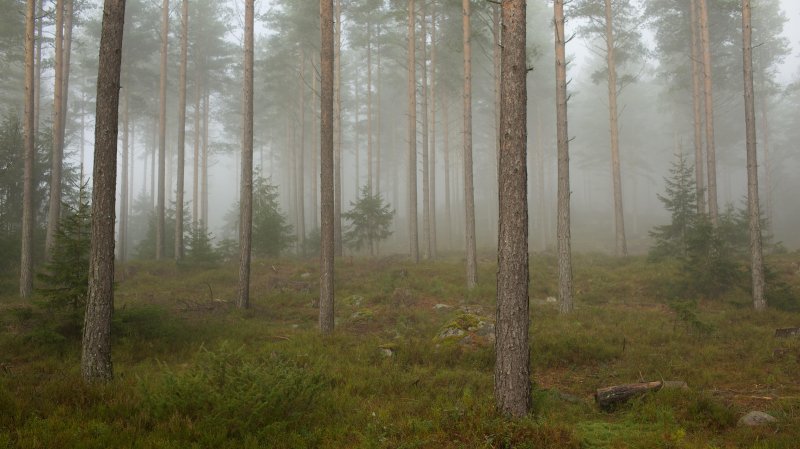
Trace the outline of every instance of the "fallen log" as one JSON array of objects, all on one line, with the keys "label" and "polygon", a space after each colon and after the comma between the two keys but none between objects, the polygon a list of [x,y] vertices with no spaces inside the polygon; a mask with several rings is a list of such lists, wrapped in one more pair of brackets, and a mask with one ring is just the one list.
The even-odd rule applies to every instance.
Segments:
[{"label": "fallen log", "polygon": [[636,383],[619,385],[602,388],[596,390],[595,399],[599,407],[605,411],[611,411],[621,404],[631,399],[645,394],[652,391],[658,391],[663,388],[672,389],[688,389],[687,383],[680,381],[653,381],[649,382]]},{"label": "fallen log", "polygon": [[800,336],[800,327],[794,327],[792,328],[781,328],[775,330],[775,337],[779,338],[783,338],[795,336]]}]

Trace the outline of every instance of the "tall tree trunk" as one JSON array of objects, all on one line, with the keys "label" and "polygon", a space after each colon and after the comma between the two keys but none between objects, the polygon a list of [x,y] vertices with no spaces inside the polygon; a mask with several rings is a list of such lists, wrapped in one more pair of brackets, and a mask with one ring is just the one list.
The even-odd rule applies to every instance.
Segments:
[{"label": "tall tree trunk", "polygon": [[299,99],[300,116],[299,123],[300,127],[299,138],[299,146],[297,150],[297,158],[298,162],[297,171],[297,207],[298,215],[297,228],[298,248],[301,255],[305,254],[304,246],[305,234],[305,207],[304,203],[305,191],[305,160],[306,106],[306,93],[305,84],[303,81],[306,66],[305,53],[301,50],[301,55],[299,91],[300,96]]},{"label": "tall tree trunk", "polygon": [[92,212],[92,236],[91,240],[88,293],[84,321],[82,344],[81,371],[82,377],[86,382],[109,382],[113,376],[111,357],[111,324],[113,312],[115,198],[120,77],[125,0],[105,0],[100,45],[97,84],[94,165],[93,169]]},{"label": "tall tree trunk", "polygon": [[193,170],[192,174],[193,178],[192,212],[193,226],[195,229],[198,225],[199,193],[199,166],[201,131],[200,94],[200,85],[199,78],[196,73],[195,78],[195,93],[194,116],[194,135]]},{"label": "tall tree trunk", "polygon": [[205,230],[208,225],[208,207],[209,201],[208,188],[209,180],[208,175],[209,153],[209,128],[210,100],[210,94],[208,86],[205,86],[204,105],[204,110],[203,129],[204,131],[202,151],[201,186],[201,206],[202,226]]},{"label": "tall tree trunk", "polygon": [[[35,69],[33,89],[34,99],[33,114],[34,112],[33,133],[34,136],[38,136],[40,117],[41,89],[41,78],[43,70],[42,63],[43,24],[45,16],[44,5],[44,0],[39,0],[38,7],[39,14],[38,19],[35,18],[36,24],[36,33],[35,44],[36,48],[35,61]],[[36,17],[35,12],[34,17]]]},{"label": "tall tree trunk", "polygon": [[167,64],[169,21],[169,0],[162,0],[161,48],[160,65],[160,81],[159,100],[160,104],[159,119],[158,175],[157,210],[156,233],[156,259],[160,260],[164,257],[165,231],[166,189],[165,181],[166,169],[166,102],[167,80]]},{"label": "tall tree trunk", "polygon": [[558,158],[558,209],[557,232],[560,309],[561,313],[569,313],[574,309],[573,300],[571,252],[570,189],[569,166],[569,142],[567,104],[568,99],[566,74],[567,64],[565,49],[566,42],[565,35],[564,0],[554,0],[554,7],[556,74],[556,115]]},{"label": "tall tree trunk", "polygon": [[769,156],[770,152],[770,129],[768,117],[768,108],[766,90],[764,90],[765,93],[762,99],[761,116],[761,128],[763,144],[763,157],[764,177],[763,186],[766,192],[766,202],[765,213],[767,220],[768,229],[772,228],[774,221],[774,213],[772,185],[772,168],[771,161]]},{"label": "tall tree trunk", "polygon": [[[312,150],[310,154],[312,163],[311,190],[311,208],[312,230],[319,230],[318,187],[319,173],[318,160],[319,162],[318,143],[318,137],[319,137],[317,125],[317,106],[313,99],[310,103],[311,108],[312,126]],[[317,76],[312,65],[311,75],[312,79],[312,92],[317,92]]]},{"label": "tall tree trunk", "polygon": [[158,120],[155,116],[154,119],[151,137],[152,137],[151,146],[151,154],[150,177],[150,206],[153,207],[155,206],[155,186],[156,166],[155,159],[156,161],[157,145],[157,134]]},{"label": "tall tree trunk", "polygon": [[355,168],[354,197],[358,198],[361,186],[360,181],[360,111],[359,84],[358,69],[357,67],[353,74],[355,109],[354,113],[355,117],[354,129],[355,133],[354,146]]},{"label": "tall tree trunk", "polygon": [[417,152],[416,147],[417,143],[416,118],[416,37],[415,14],[415,0],[408,0],[408,59],[407,63],[408,71],[408,143],[409,147],[408,152],[409,161],[408,198],[409,242],[411,259],[418,264],[420,260],[419,252],[417,214]]},{"label": "tall tree trunk", "polygon": [[760,311],[766,309],[765,287],[760,220],[759,195],[758,188],[758,163],[756,143],[756,125],[753,78],[752,47],[751,10],[750,0],[742,0],[743,59],[744,96],[745,108],[746,140],[748,191],[748,205],[751,263],[752,289],[753,301],[755,310]]},{"label": "tall tree trunk", "polygon": [[333,102],[334,81],[333,0],[320,0],[321,30],[320,65],[321,78],[320,105],[320,126],[321,146],[320,153],[321,163],[320,184],[321,206],[320,253],[320,295],[319,304],[320,308],[319,323],[321,334],[326,335],[332,333],[334,326],[334,181],[333,153],[334,149],[334,130],[333,123],[334,119]]},{"label": "tall tree trunk", "polygon": [[367,183],[370,194],[373,192],[373,127],[372,120],[373,119],[372,104],[372,24],[368,22],[367,25]]},{"label": "tall tree trunk", "polygon": [[74,0],[65,0],[64,23],[63,65],[62,74],[62,81],[61,122],[59,129],[59,143],[62,150],[62,157],[65,144],[65,132],[66,128],[69,99],[69,86],[70,74],[71,52],[74,11]]},{"label": "tall tree trunk", "polygon": [[128,199],[129,179],[128,175],[129,165],[129,147],[130,143],[129,136],[130,131],[129,102],[129,90],[124,87],[122,127],[123,125],[122,150],[122,165],[121,169],[122,175],[121,183],[120,202],[119,235],[119,249],[118,253],[120,263],[123,267],[124,273],[124,265],[127,260],[128,220]]},{"label": "tall tree trunk", "polygon": [[430,250],[429,259],[437,259],[437,232],[436,203],[436,97],[436,52],[437,48],[436,39],[436,14],[435,3],[431,3],[431,64],[430,71],[431,75],[430,84],[430,126],[429,167],[429,190],[430,238]]},{"label": "tall tree trunk", "polygon": [[427,73],[428,69],[427,60],[427,19],[426,6],[424,0],[420,0],[420,7],[422,12],[421,23],[421,36],[420,40],[421,58],[421,88],[422,138],[422,184],[423,206],[423,232],[426,257],[430,259],[432,252],[431,227],[430,181],[429,158],[429,133],[428,110],[428,78]]},{"label": "tall tree trunk", "polygon": [[244,81],[243,92],[244,116],[241,167],[240,218],[240,259],[237,304],[238,308],[244,309],[249,307],[252,225],[253,199],[253,117],[254,101],[253,97],[254,41],[254,0],[245,0],[244,63]]},{"label": "tall tree trunk", "polygon": [[619,134],[617,98],[618,94],[616,69],[615,48],[612,7],[611,0],[605,0],[605,34],[607,46],[608,89],[610,124],[612,167],[614,210],[614,216],[616,251],[617,256],[627,256],[627,246],[625,232],[623,206],[623,193],[621,177],[621,166],[619,150]]},{"label": "tall tree trunk", "polygon": [[177,145],[176,201],[175,219],[174,258],[179,261],[184,257],[184,246],[183,240],[184,226],[184,203],[185,155],[186,111],[188,42],[188,0],[182,0],[181,5],[181,50],[179,74],[178,128]]},{"label": "tall tree trunk", "polygon": [[462,0],[463,10],[464,85],[463,100],[464,138],[464,181],[466,256],[466,282],[469,289],[474,288],[477,284],[477,266],[475,222],[473,175],[472,128],[472,69],[470,36],[471,38],[470,21],[471,10],[470,5],[470,0]]},{"label": "tall tree trunk", "polygon": [[543,128],[541,108],[537,104],[536,109],[536,131],[534,157],[534,163],[537,168],[537,212],[539,228],[539,233],[540,248],[546,251],[549,234],[549,216],[546,198],[547,195],[545,178],[546,174],[545,165],[545,159],[543,139]]},{"label": "tall tree trunk", "polygon": [[703,121],[703,116],[701,111],[702,105],[701,88],[700,52],[701,54],[700,44],[697,5],[697,0],[691,0],[690,7],[691,11],[690,15],[691,27],[691,47],[692,93],[693,119],[694,130],[695,174],[697,205],[698,213],[703,214],[706,212],[705,196],[705,189],[702,127]]},{"label": "tall tree trunk", "polygon": [[[377,53],[376,74],[376,109],[377,109],[375,118],[376,122],[375,155],[374,192],[379,195],[381,191],[381,173],[382,143],[382,105],[381,101],[382,93],[381,50],[380,46]],[[380,40],[380,27],[378,30],[378,37]]]},{"label": "tall tree trunk", "polygon": [[342,172],[342,103],[341,92],[342,78],[340,58],[342,44],[341,39],[342,29],[341,22],[342,18],[341,9],[341,0],[336,0],[335,3],[335,41],[334,54],[335,74],[334,92],[336,111],[334,119],[335,123],[334,128],[335,130],[334,169],[334,252],[336,257],[342,257],[343,253],[342,228],[341,218],[342,192],[341,176]]},{"label": "tall tree trunk", "polygon": [[63,149],[60,139],[60,129],[63,124],[62,112],[63,90],[63,22],[64,0],[56,0],[55,61],[55,71],[53,113],[53,146],[51,158],[51,168],[50,191],[48,214],[48,221],[46,231],[46,250],[47,258],[51,257],[52,247],[54,243],[56,232],[59,226],[61,202],[63,157]]},{"label": "tall tree trunk", "polygon": [[34,64],[34,27],[36,11],[35,0],[26,0],[25,30],[25,46],[24,53],[25,63],[24,102],[24,166],[23,189],[23,202],[21,240],[20,282],[20,296],[25,299],[31,296],[33,282],[33,242],[34,220],[34,165],[35,157],[34,134],[36,126],[34,116],[35,103]]},{"label": "tall tree trunk", "polygon": [[502,19],[504,27],[502,52],[501,119],[501,142],[499,188],[499,221],[496,332],[496,357],[494,381],[494,389],[497,408],[501,413],[519,418],[525,416],[529,412],[531,387],[530,376],[530,354],[528,341],[529,327],[529,301],[528,297],[529,281],[526,153],[527,127],[526,106],[527,100],[526,77],[527,73],[525,49],[526,35],[526,0],[504,0]]},{"label": "tall tree trunk", "polygon": [[451,177],[450,130],[448,107],[449,102],[447,102],[446,95],[442,102],[442,119],[444,126],[443,140],[444,150],[444,173],[445,177],[444,181],[445,193],[445,220],[447,232],[447,249],[452,251],[453,245],[453,226],[452,215],[451,192]]},{"label": "tall tree trunk", "polygon": [[716,226],[718,222],[718,207],[716,173],[715,145],[714,128],[712,73],[708,16],[707,0],[697,0],[699,4],[701,38],[705,99],[706,148],[707,170],[707,185],[708,209],[712,224]]}]

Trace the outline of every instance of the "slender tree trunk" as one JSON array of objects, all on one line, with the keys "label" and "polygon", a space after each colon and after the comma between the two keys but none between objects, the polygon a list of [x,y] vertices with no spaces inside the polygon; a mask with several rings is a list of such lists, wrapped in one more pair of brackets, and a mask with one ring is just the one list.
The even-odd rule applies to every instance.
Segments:
[{"label": "slender tree trunk", "polygon": [[305,124],[306,118],[306,106],[305,85],[302,79],[305,72],[305,53],[301,51],[300,78],[299,87],[300,95],[299,99],[300,117],[299,123],[300,127],[299,138],[299,145],[297,153],[298,166],[297,169],[297,209],[298,213],[297,232],[299,253],[304,256],[305,224],[305,207],[304,203],[305,191],[304,174],[305,176],[305,136],[306,128]]},{"label": "slender tree trunk", "polygon": [[617,256],[627,256],[627,249],[624,220],[623,205],[623,193],[621,177],[621,167],[619,149],[619,134],[617,97],[618,93],[616,69],[615,48],[611,0],[605,0],[605,35],[607,47],[608,88],[611,143],[614,213],[616,252]]},{"label": "slender tree trunk", "polygon": [[428,109],[428,78],[427,73],[428,69],[427,60],[427,14],[425,10],[426,6],[424,0],[420,0],[420,7],[422,11],[420,47],[421,51],[421,88],[422,138],[422,184],[423,206],[423,232],[426,257],[430,259],[432,252],[431,227],[430,180],[429,157],[429,132]]},{"label": "slender tree trunk", "polygon": [[62,150],[62,157],[65,144],[66,127],[69,98],[69,87],[70,73],[71,53],[74,9],[74,0],[65,0],[64,23],[63,65],[62,74],[62,81],[61,122],[59,129],[59,143]]},{"label": "slender tree trunk", "polygon": [[122,142],[123,146],[122,153],[122,165],[121,170],[122,174],[120,200],[119,237],[119,252],[118,250],[120,264],[124,267],[127,257],[128,221],[128,198],[129,180],[128,176],[129,164],[129,147],[130,143],[129,136],[130,125],[129,108],[129,90],[123,86],[124,92],[123,103],[124,101],[122,122],[123,130],[123,135]]},{"label": "slender tree trunk", "polygon": [[567,64],[565,49],[566,42],[565,37],[564,0],[554,0],[554,7],[556,74],[556,110],[558,161],[558,209],[557,232],[560,309],[561,313],[570,313],[573,309],[572,265],[571,260],[570,184],[569,171],[569,144],[567,103],[568,99],[566,74]]},{"label": "slender tree trunk", "polygon": [[320,112],[321,160],[320,187],[321,202],[320,259],[320,308],[319,323],[321,334],[326,335],[332,333],[334,326],[334,181],[333,153],[334,149],[334,116],[333,103],[334,81],[334,57],[333,0],[320,0],[321,30],[320,64],[321,78]]},{"label": "slender tree trunk", "polygon": [[470,21],[471,12],[470,5],[470,0],[462,0],[463,10],[463,32],[464,66],[463,118],[464,122],[464,187],[466,224],[465,228],[466,246],[466,282],[469,289],[474,288],[477,284],[477,266],[474,199],[473,174],[472,129],[472,68],[470,36],[471,38]]},{"label": "slender tree trunk", "polygon": [[[379,195],[381,191],[381,180],[382,136],[382,106],[381,102],[382,92],[381,51],[380,46],[377,53],[376,74],[376,102],[376,130],[375,147],[374,154],[375,152],[374,192]],[[380,39],[380,27],[378,30],[378,36]]]},{"label": "slender tree trunk", "polygon": [[151,207],[155,207],[155,187],[156,165],[155,163],[157,150],[157,133],[158,121],[155,117],[154,120],[151,137],[152,137],[151,146],[151,155],[150,178],[150,203]]},{"label": "slender tree trunk", "polygon": [[[319,230],[318,188],[319,172],[318,162],[319,160],[318,145],[317,118],[317,109],[315,101],[311,101],[312,133],[312,142],[311,161],[312,165],[311,188],[311,209],[312,229]],[[312,82],[312,92],[317,92],[317,76],[312,68],[311,72]]]},{"label": "slender tree trunk", "polygon": [[718,222],[718,208],[716,174],[713,99],[712,73],[708,17],[707,0],[697,0],[699,4],[700,19],[701,41],[703,61],[703,74],[704,80],[705,102],[706,144],[708,203],[708,209],[712,224],[716,226]]},{"label": "slender tree trunk", "polygon": [[254,0],[246,0],[245,6],[244,61],[244,82],[243,93],[244,113],[241,174],[240,212],[240,259],[237,304],[238,308],[244,309],[249,307],[251,256],[252,221],[253,205],[253,113],[254,105],[253,92],[254,46]]},{"label": "slender tree trunk", "polygon": [[[41,89],[41,78],[43,70],[42,63],[43,24],[45,15],[44,6],[44,0],[39,0],[38,7],[38,12],[39,16],[36,20],[36,35],[35,42],[36,48],[35,75],[33,87],[34,93],[34,104],[33,108],[34,118],[33,136],[38,136],[40,117]],[[34,12],[34,18],[36,17]]]},{"label": "slender tree trunk", "polygon": [[372,42],[372,24],[368,22],[367,25],[367,184],[371,195],[373,191],[373,125],[372,121],[373,117],[372,104]]},{"label": "slender tree trunk", "polygon": [[501,119],[501,142],[499,188],[499,222],[496,329],[496,357],[494,383],[496,406],[501,413],[518,418],[525,416],[529,412],[531,387],[530,376],[530,353],[528,341],[529,327],[529,302],[528,298],[529,280],[527,189],[526,158],[527,125],[526,108],[527,98],[526,79],[527,71],[525,50],[526,34],[526,0],[504,0],[502,19],[504,27],[502,52]]},{"label": "slender tree trunk", "polygon": [[33,242],[34,220],[34,165],[35,157],[34,134],[36,126],[34,116],[35,103],[34,62],[34,28],[36,11],[35,0],[26,0],[25,30],[25,47],[24,51],[25,65],[24,100],[24,166],[23,189],[23,202],[21,240],[20,284],[20,296],[25,299],[31,296],[33,282]]},{"label": "slender tree trunk", "polygon": [[166,167],[166,102],[167,80],[167,64],[169,21],[169,0],[162,0],[161,48],[160,71],[160,85],[159,96],[160,100],[159,125],[158,171],[157,213],[156,230],[156,259],[160,260],[164,257],[165,231],[166,187],[165,183]]},{"label": "slender tree trunk", "polygon": [[343,253],[342,228],[341,218],[342,192],[341,176],[342,172],[342,103],[341,92],[342,78],[340,58],[342,42],[341,41],[342,29],[341,22],[342,18],[341,9],[341,0],[335,0],[335,11],[336,17],[335,22],[335,45],[334,50],[335,78],[334,91],[336,111],[334,119],[335,123],[334,127],[335,131],[334,168],[334,251],[336,257],[342,257]]},{"label": "slender tree trunk", "polygon": [[181,49],[179,77],[178,126],[177,149],[176,203],[175,218],[174,256],[177,261],[183,259],[184,247],[183,241],[184,225],[184,202],[185,156],[186,112],[186,103],[188,44],[188,0],[182,0],[181,5]]},{"label": "slender tree trunk", "polygon": [[83,185],[85,172],[84,173],[85,165],[85,122],[86,112],[85,108],[86,102],[86,97],[85,93],[82,94],[81,109],[81,122],[80,129],[81,127],[80,138],[80,165],[79,169],[80,173],[79,178],[81,187]]},{"label": "slender tree trunk", "polygon": [[360,113],[359,82],[358,71],[357,67],[353,76],[355,104],[354,121],[355,119],[354,127],[355,135],[354,146],[355,168],[354,197],[358,199],[361,185],[360,182]]},{"label": "slender tree trunk", "polygon": [[436,76],[436,53],[437,49],[436,40],[436,16],[435,3],[431,3],[431,64],[430,71],[431,75],[430,84],[430,134],[429,157],[429,186],[430,242],[430,259],[437,259],[437,249],[436,186]]},{"label": "slender tree trunk", "polygon": [[747,159],[748,195],[748,207],[750,242],[752,287],[753,302],[755,310],[760,311],[766,309],[765,287],[760,220],[759,195],[758,188],[758,163],[756,143],[756,124],[753,79],[751,11],[750,0],[742,0],[743,59],[744,91]]},{"label": "slender tree trunk", "polygon": [[764,177],[763,185],[766,195],[766,202],[765,213],[767,220],[768,229],[772,228],[774,221],[774,214],[772,188],[772,165],[769,157],[770,151],[770,129],[768,117],[768,108],[766,92],[762,98],[761,117],[761,129],[763,144],[763,155]]},{"label": "slender tree trunk", "polygon": [[192,174],[193,178],[192,212],[193,226],[195,229],[198,225],[199,192],[198,190],[199,184],[199,166],[201,131],[200,94],[200,85],[199,78],[196,74],[195,79],[195,94],[194,117],[194,135],[193,170]]},{"label": "slender tree trunk", "polygon": [[693,113],[694,137],[694,147],[695,157],[694,161],[697,203],[697,209],[700,214],[706,213],[705,193],[704,164],[702,127],[703,121],[702,109],[701,85],[700,46],[699,29],[697,17],[697,0],[691,0],[690,8],[691,34],[692,97]]},{"label": "slender tree trunk", "polygon": [[540,247],[543,251],[547,249],[549,225],[549,217],[546,196],[547,195],[545,178],[546,174],[545,165],[545,158],[543,140],[543,128],[541,108],[537,104],[536,109],[536,131],[534,157],[534,163],[537,168],[537,212],[539,228],[539,235]]},{"label": "slender tree trunk", "polygon": [[55,61],[55,75],[53,109],[53,146],[51,158],[51,169],[50,192],[48,215],[48,221],[46,231],[46,253],[48,260],[51,256],[52,248],[54,243],[56,232],[59,226],[61,202],[63,157],[63,149],[60,139],[60,129],[63,124],[62,112],[63,90],[63,22],[64,0],[56,0]]},{"label": "slender tree trunk", "polygon": [[450,136],[448,105],[449,103],[445,98],[442,102],[442,119],[444,126],[443,140],[444,148],[444,173],[445,177],[444,181],[445,193],[445,218],[447,233],[447,249],[452,251],[453,245],[453,225],[452,216],[451,193],[451,181],[450,177],[451,171]]},{"label": "slender tree trunk", "polygon": [[111,357],[111,324],[113,312],[115,198],[120,77],[125,0],[105,0],[100,45],[97,85],[94,163],[93,167],[92,214],[92,233],[90,255],[89,282],[82,343],[81,372],[85,382],[109,382],[113,376]]},{"label": "slender tree trunk", "polygon": [[208,187],[209,182],[208,174],[209,152],[209,125],[210,103],[210,94],[207,86],[205,86],[204,105],[204,123],[203,128],[204,132],[202,152],[202,175],[201,188],[202,192],[201,207],[202,225],[203,229],[206,229],[208,225],[208,206],[209,202]]},{"label": "slender tree trunk", "polygon": [[417,164],[416,97],[416,37],[415,14],[415,0],[408,0],[408,59],[407,63],[408,71],[408,138],[409,176],[408,185],[409,195],[408,199],[409,205],[408,219],[409,223],[409,239],[411,259],[416,263],[420,262],[418,236],[417,211]]}]

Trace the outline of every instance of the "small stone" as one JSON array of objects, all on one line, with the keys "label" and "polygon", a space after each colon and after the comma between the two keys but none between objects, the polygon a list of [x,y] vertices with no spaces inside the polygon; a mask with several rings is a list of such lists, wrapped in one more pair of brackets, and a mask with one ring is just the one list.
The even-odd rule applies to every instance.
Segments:
[{"label": "small stone", "polygon": [[460,328],[452,327],[448,327],[441,331],[437,337],[441,340],[446,339],[452,337],[459,337],[464,336],[466,332]]},{"label": "small stone", "polygon": [[776,418],[770,415],[763,412],[757,411],[751,411],[738,420],[738,426],[743,426],[750,427],[759,426],[771,423],[777,422]]},{"label": "small stone", "polygon": [[311,274],[307,272],[303,273],[299,276],[303,279],[307,279],[311,277]]},{"label": "small stone", "polygon": [[390,348],[380,348],[381,354],[385,357],[393,357],[394,355],[394,350]]},{"label": "small stone", "polygon": [[451,309],[452,307],[452,306],[445,304],[440,303],[433,306],[433,309],[438,310],[447,309]]},{"label": "small stone", "polygon": [[546,298],[546,302],[549,303],[557,303],[558,301],[555,297],[551,296],[549,296]]}]

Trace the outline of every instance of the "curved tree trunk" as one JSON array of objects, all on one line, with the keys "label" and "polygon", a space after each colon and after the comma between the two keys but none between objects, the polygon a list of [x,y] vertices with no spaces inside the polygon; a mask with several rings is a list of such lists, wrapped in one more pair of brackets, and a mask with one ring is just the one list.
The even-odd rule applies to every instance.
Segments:
[{"label": "curved tree trunk", "polygon": [[505,0],[503,4],[502,19],[504,27],[502,52],[501,117],[501,138],[499,192],[499,221],[496,332],[496,359],[494,375],[494,387],[496,406],[501,413],[519,418],[525,416],[529,412],[531,391],[530,370],[530,353],[528,341],[529,327],[529,304],[528,295],[529,283],[526,149],[527,133],[527,99],[526,78],[527,72],[525,52],[526,32],[525,0]]},{"label": "curved tree trunk", "polygon": [[464,178],[465,214],[466,262],[466,283],[469,290],[477,286],[477,266],[474,201],[473,172],[472,129],[472,71],[471,48],[470,40],[471,36],[470,19],[471,13],[470,0],[463,0],[463,35],[464,69],[463,115],[464,125]]},{"label": "curved tree trunk", "polygon": [[558,206],[557,235],[558,259],[560,313],[570,313],[574,309],[573,300],[572,271],[571,259],[570,200],[569,143],[567,105],[568,100],[566,75],[567,63],[565,49],[566,42],[565,37],[564,0],[554,0],[554,7],[556,74],[556,115],[558,158]]},{"label": "curved tree trunk", "polygon": [[120,76],[125,0],[105,0],[100,45],[97,85],[94,163],[93,168],[92,211],[92,234],[91,241],[88,292],[82,341],[81,368],[82,379],[87,382],[99,382],[110,381],[113,376],[111,357],[111,324],[113,311],[115,199]]}]

